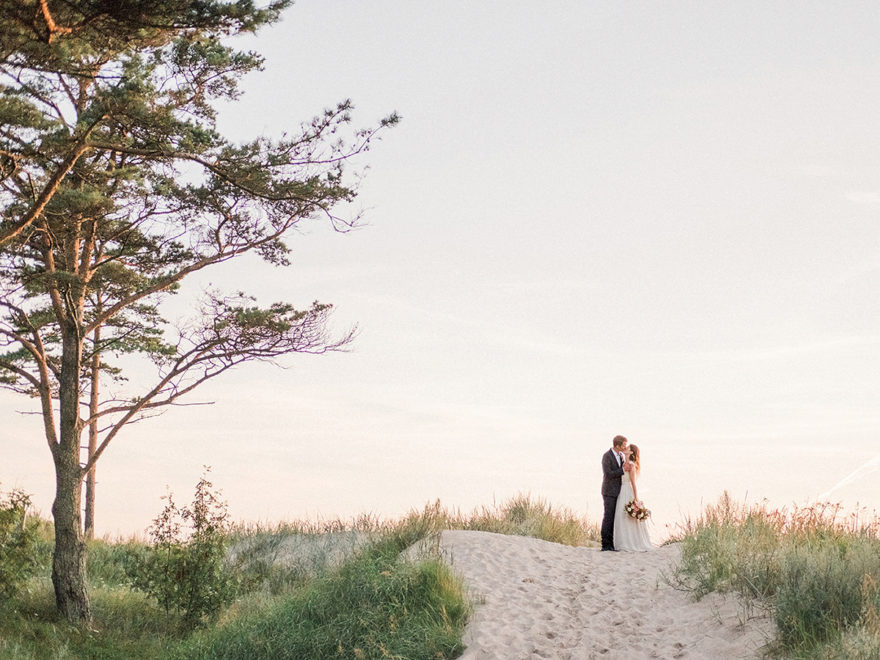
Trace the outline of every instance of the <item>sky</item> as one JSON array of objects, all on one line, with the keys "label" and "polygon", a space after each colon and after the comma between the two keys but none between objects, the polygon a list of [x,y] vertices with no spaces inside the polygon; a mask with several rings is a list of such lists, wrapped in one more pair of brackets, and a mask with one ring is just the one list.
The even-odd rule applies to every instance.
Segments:
[{"label": "sky", "polygon": [[[698,2],[638,3],[299,0],[275,26],[235,43],[265,55],[265,70],[244,80],[242,98],[220,108],[219,129],[235,140],[279,135],[346,98],[354,100],[354,123],[369,127],[394,110],[404,117],[358,163],[368,168],[357,202],[366,226],[343,236],[316,219],[291,239],[292,265],[281,270],[248,258],[191,279],[171,311],[179,314],[203,286],[253,293],[261,302],[334,303],[334,329],[360,328],[350,352],[244,366],[203,387],[182,407],[132,426],[115,440],[98,464],[97,535],[143,534],[170,488],[178,502],[188,502],[205,464],[237,521],[328,520],[370,514],[390,519],[434,501],[465,512],[525,493],[598,522],[602,513],[600,456],[621,433],[642,451],[640,493],[654,513],[656,539],[728,491],[737,501],[792,507],[826,499],[852,509],[880,507],[880,124],[880,10],[875,3]],[[32,402],[0,391],[0,489],[22,488],[48,516],[55,487],[51,459]]]}]

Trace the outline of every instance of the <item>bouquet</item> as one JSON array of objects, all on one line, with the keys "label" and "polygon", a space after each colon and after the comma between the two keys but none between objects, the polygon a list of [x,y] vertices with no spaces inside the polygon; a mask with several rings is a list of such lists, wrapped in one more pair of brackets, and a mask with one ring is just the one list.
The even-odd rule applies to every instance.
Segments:
[{"label": "bouquet", "polygon": [[651,513],[644,505],[641,501],[634,499],[624,505],[624,509],[631,518],[641,521],[645,520],[650,517]]}]

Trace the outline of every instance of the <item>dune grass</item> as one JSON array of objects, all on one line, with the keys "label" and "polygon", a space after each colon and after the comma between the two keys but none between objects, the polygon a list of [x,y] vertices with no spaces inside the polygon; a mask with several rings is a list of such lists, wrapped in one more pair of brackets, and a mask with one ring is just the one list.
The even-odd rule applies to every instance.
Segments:
[{"label": "dune grass", "polygon": [[699,518],[684,522],[675,538],[682,542],[682,559],[671,578],[674,584],[691,592],[698,598],[712,591],[734,591],[749,603],[765,609],[776,621],[779,638],[767,651],[782,657],[813,658],[880,658],[880,520],[863,514],[842,516],[840,505],[825,503],[800,508],[770,510],[764,505],[748,506],[734,502],[726,492],[716,505],[709,506]]},{"label": "dune grass", "polygon": [[302,587],[255,607],[246,608],[214,628],[195,635],[181,646],[175,658],[240,658],[269,657],[281,659],[316,658],[380,658],[433,659],[458,657],[463,648],[460,637],[470,609],[461,581],[437,558],[418,562],[402,561],[400,545],[386,541],[359,553],[339,568],[309,582]]},{"label": "dune grass", "polygon": [[413,510],[395,526],[394,534],[408,536],[411,543],[444,530],[464,530],[483,531],[511,535],[527,536],[571,546],[595,546],[600,544],[600,530],[599,525],[577,515],[563,507],[554,507],[541,498],[534,498],[528,494],[519,494],[499,505],[476,509],[468,514],[442,507],[439,501],[425,506],[422,510]]},{"label": "dune grass", "polygon": [[[130,569],[149,549],[144,539],[90,541],[87,568],[94,617],[91,629],[84,631],[67,626],[56,619],[50,578],[52,525],[44,522],[35,550],[39,570],[15,598],[0,604],[0,658],[257,658],[453,658],[460,655],[462,634],[472,607],[464,586],[437,553],[439,534],[446,529],[463,529],[532,536],[569,545],[595,545],[599,538],[597,525],[528,495],[519,495],[500,505],[478,509],[468,514],[443,508],[437,501],[394,521],[366,515],[351,521],[296,522],[273,525],[241,525],[230,531],[227,570],[236,574],[240,592],[233,604],[215,621],[192,633],[150,598],[130,588]],[[403,551],[421,540],[423,551],[415,555]]]}]

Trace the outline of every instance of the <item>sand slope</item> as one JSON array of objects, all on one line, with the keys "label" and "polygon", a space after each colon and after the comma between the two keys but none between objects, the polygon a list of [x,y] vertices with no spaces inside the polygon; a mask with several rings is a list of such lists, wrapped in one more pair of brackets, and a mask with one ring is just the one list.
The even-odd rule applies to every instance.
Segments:
[{"label": "sand slope", "polygon": [[531,538],[470,531],[445,531],[439,541],[444,558],[466,581],[476,602],[475,614],[465,633],[466,648],[462,660],[512,660],[542,658],[583,660],[593,658],[637,660],[641,658],[753,658],[772,632],[774,624],[765,617],[751,618],[742,624],[746,614],[735,598],[713,594],[697,602],[666,584],[660,575],[680,558],[679,545],[666,546],[647,553],[602,552],[593,548],[574,548]]}]

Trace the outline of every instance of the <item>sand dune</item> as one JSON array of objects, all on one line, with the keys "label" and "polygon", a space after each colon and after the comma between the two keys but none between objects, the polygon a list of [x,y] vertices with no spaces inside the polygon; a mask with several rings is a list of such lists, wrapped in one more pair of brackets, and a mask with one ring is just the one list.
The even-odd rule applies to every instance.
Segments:
[{"label": "sand dune", "polygon": [[602,552],[593,548],[574,548],[531,538],[470,531],[445,531],[439,540],[444,558],[466,580],[477,607],[465,634],[466,649],[461,660],[514,660],[540,658],[583,660],[594,658],[637,660],[641,658],[755,658],[773,630],[773,623],[766,617],[747,616],[735,598],[713,594],[695,603],[688,594],[671,588],[661,577],[680,557],[679,545],[669,545],[647,553]]}]

